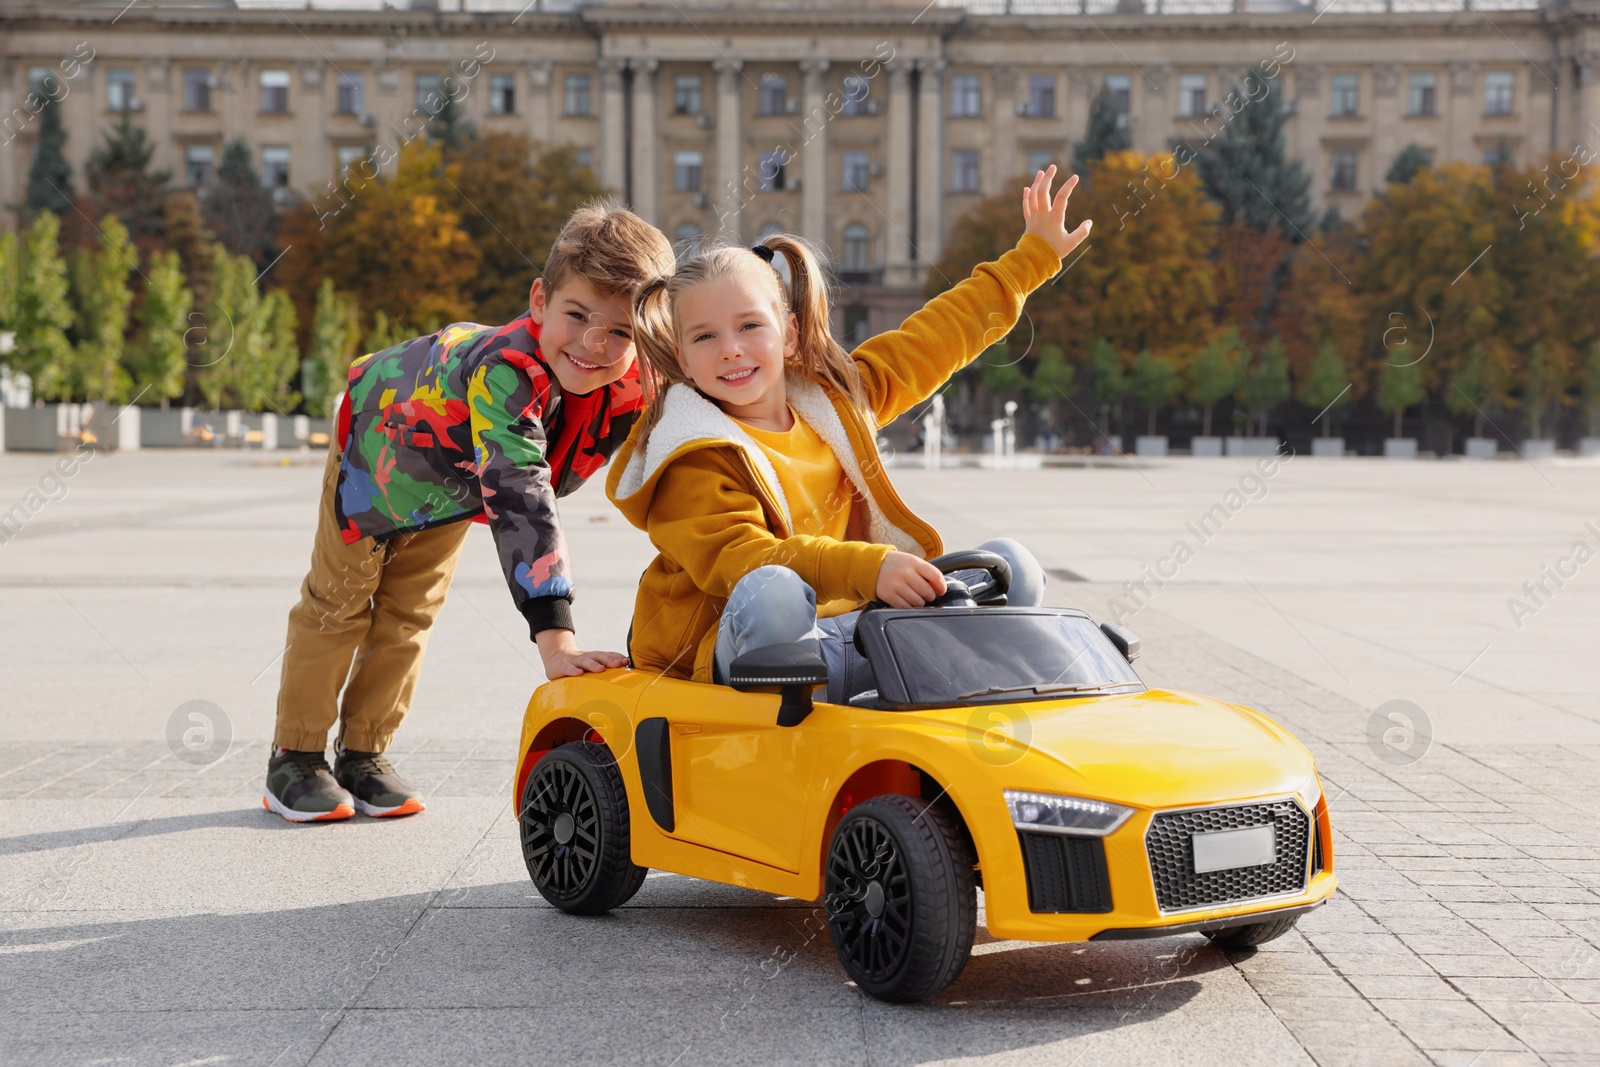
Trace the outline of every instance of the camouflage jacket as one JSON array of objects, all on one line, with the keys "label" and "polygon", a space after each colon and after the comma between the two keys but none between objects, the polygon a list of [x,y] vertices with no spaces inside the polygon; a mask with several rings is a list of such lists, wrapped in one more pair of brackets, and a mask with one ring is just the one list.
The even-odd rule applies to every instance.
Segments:
[{"label": "camouflage jacket", "polygon": [[539,352],[538,327],[527,314],[501,327],[462,322],[362,357],[352,364],[338,432],[344,447],[335,510],[347,544],[371,536],[379,544],[398,535],[474,518],[489,524],[513,599],[534,633],[551,628],[572,629],[570,606],[573,589],[571,562],[555,504],[598,471],[627,436],[643,403],[636,364],[622,380],[586,395],[565,395]]}]

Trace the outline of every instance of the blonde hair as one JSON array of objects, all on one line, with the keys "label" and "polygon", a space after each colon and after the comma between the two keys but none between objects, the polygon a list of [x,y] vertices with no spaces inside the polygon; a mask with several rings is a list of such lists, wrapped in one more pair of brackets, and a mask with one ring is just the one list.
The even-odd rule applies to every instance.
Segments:
[{"label": "blonde hair", "polygon": [[642,281],[672,270],[674,258],[670,243],[658,228],[613,201],[600,200],[586,205],[573,212],[554,240],[541,275],[548,294],[555,291],[575,277],[581,277],[602,294],[632,299]]},{"label": "blonde hair", "polygon": [[849,353],[833,338],[830,329],[830,309],[822,260],[800,237],[777,233],[758,244],[783,258],[788,268],[790,281],[786,286],[774,266],[750,247],[724,245],[705,250],[669,272],[645,282],[633,297],[634,338],[641,357],[641,378],[645,379],[647,403],[641,419],[641,435],[647,434],[659,419],[667,388],[676,383],[693,384],[679,360],[679,302],[684,292],[706,282],[740,274],[761,280],[770,290],[777,312],[794,315],[798,331],[794,369],[848,398],[859,409],[867,406],[860,373]]}]

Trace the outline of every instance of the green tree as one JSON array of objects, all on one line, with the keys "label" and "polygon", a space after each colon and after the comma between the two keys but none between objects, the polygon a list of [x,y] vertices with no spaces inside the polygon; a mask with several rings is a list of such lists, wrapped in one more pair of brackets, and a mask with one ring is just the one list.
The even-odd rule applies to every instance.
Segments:
[{"label": "green tree", "polygon": [[1351,386],[1348,380],[1348,368],[1337,348],[1330,342],[1324,341],[1319,347],[1300,388],[1298,396],[1301,401],[1319,412],[1318,418],[1322,423],[1321,436],[1331,437],[1331,429],[1336,409],[1348,406]]},{"label": "green tree", "polygon": [[44,103],[38,113],[39,131],[34,157],[28,173],[24,211],[24,220],[30,220],[40,211],[50,211],[60,219],[73,210],[73,185],[70,165],[65,158],[64,147],[67,135],[62,126],[60,111],[66,90],[52,73],[36,91]]},{"label": "green tree", "polygon": [[1408,408],[1422,402],[1426,393],[1421,363],[1393,363],[1385,362],[1382,366],[1377,394],[1377,404],[1381,411],[1393,417],[1393,438],[1401,438],[1403,413]]},{"label": "green tree", "polygon": [[196,307],[205,307],[211,296],[212,273],[215,265],[214,249],[217,245],[215,235],[203,225],[201,206],[192,191],[182,190],[167,198],[164,225],[166,247],[178,253],[185,281],[194,296]]},{"label": "green tree", "polygon": [[1560,402],[1564,389],[1565,368],[1559,359],[1552,356],[1543,344],[1535,344],[1528,358],[1522,398],[1530,437],[1540,439],[1545,419],[1552,406]]},{"label": "green tree", "polygon": [[98,249],[76,251],[68,262],[72,297],[75,308],[75,346],[66,381],[46,377],[44,388],[63,399],[82,398],[116,403],[126,398],[129,378],[121,362],[133,299],[128,276],[138,270],[138,255],[127,230],[116,216],[107,214],[99,224],[100,240]]},{"label": "green tree", "polygon": [[363,343],[365,353],[379,352],[417,335],[401,319],[391,322],[386,312],[380,308],[374,311],[372,323]]},{"label": "green tree", "polygon": [[977,359],[982,384],[992,397],[1000,397],[1026,387],[1028,383],[1027,375],[1020,369],[1021,357],[1014,355],[1008,342],[1002,341],[990,346]]},{"label": "green tree", "polygon": [[152,259],[145,293],[137,312],[139,327],[137,339],[129,348],[128,366],[136,396],[155,401],[165,408],[170,400],[180,397],[184,393],[187,362],[186,333],[190,325],[189,316],[194,304],[193,294],[185,283],[178,252],[169,249],[158,253]]},{"label": "green tree", "polygon": [[1431,153],[1414,143],[1409,143],[1396,155],[1385,177],[1385,183],[1405,184],[1411,181],[1419,170],[1432,165]]},{"label": "green tree", "polygon": [[1268,341],[1245,371],[1236,391],[1239,402],[1251,414],[1255,436],[1264,436],[1273,410],[1291,395],[1288,362],[1281,342],[1274,338]]},{"label": "green tree", "polygon": [[254,411],[270,410],[283,415],[300,403],[300,395],[290,390],[289,385],[301,366],[301,355],[296,339],[297,326],[295,309],[288,293],[282,289],[272,289],[263,296],[257,312],[259,321],[254,327],[260,339],[250,351],[255,358],[241,366],[237,387],[243,408]]},{"label": "green tree", "polygon": [[1171,403],[1180,391],[1181,383],[1176,370],[1170,362],[1152,355],[1149,350],[1145,350],[1137,357],[1128,377],[1128,391],[1147,411],[1147,433],[1155,436],[1157,412]]},{"label": "green tree", "polygon": [[1459,416],[1472,415],[1474,422],[1473,437],[1481,437],[1485,410],[1498,399],[1497,366],[1482,343],[1474,343],[1469,350],[1468,356],[1453,369],[1448,387],[1444,391],[1445,406],[1453,414]]},{"label": "green tree", "polygon": [[1075,388],[1076,369],[1066,358],[1061,346],[1053,343],[1047,343],[1042,346],[1028,386],[1030,396],[1035,402],[1053,404],[1064,397],[1069,397]]},{"label": "green tree", "polygon": [[203,309],[205,334],[200,350],[200,369],[196,375],[196,386],[206,406],[212,409],[241,406],[240,385],[250,374],[245,368],[260,360],[261,334],[261,298],[254,281],[255,267],[248,256],[231,256],[221,245],[213,249],[212,296]]},{"label": "green tree", "polygon": [[1223,224],[1243,221],[1261,231],[1279,230],[1287,240],[1299,241],[1314,222],[1308,195],[1310,180],[1299,160],[1287,157],[1283,130],[1287,119],[1276,82],[1253,69],[1246,76],[1243,87],[1235,86],[1224,100],[1221,113],[1227,124],[1197,156],[1198,171],[1208,195],[1220,206]]},{"label": "green tree", "polygon": [[1088,175],[1095,164],[1107,154],[1132,148],[1131,135],[1123,123],[1108,88],[1102,87],[1091,101],[1087,127],[1084,139],[1073,144],[1073,165],[1075,172],[1081,175]]},{"label": "green tree", "polygon": [[465,110],[450,91],[460,84],[453,75],[445,76],[442,87],[438,93],[437,108],[430,108],[432,114],[425,127],[425,134],[447,152],[457,149],[465,142],[477,137],[475,127],[468,119]]},{"label": "green tree", "polygon": [[20,279],[15,310],[16,349],[12,362],[14,367],[31,377],[36,395],[47,398],[38,386],[42,381],[66,378],[74,354],[66,332],[73,322],[67,267],[59,251],[59,221],[51,211],[43,210],[35,214],[22,242]]},{"label": "green tree", "polygon": [[1200,352],[1191,367],[1188,391],[1188,400],[1203,409],[1202,436],[1211,436],[1211,422],[1214,405],[1234,392],[1239,376],[1240,357],[1243,353],[1242,343],[1235,328],[1230,326],[1209,341]]},{"label": "green tree", "polygon": [[1600,341],[1596,341],[1589,346],[1585,363],[1582,390],[1580,398],[1584,413],[1587,436],[1600,438]]},{"label": "green tree", "polygon": [[151,171],[150,164],[155,148],[143,128],[133,124],[128,110],[123,108],[114,127],[104,135],[104,141],[91,152],[85,166],[85,175],[92,204],[89,214],[96,216],[115,213],[140,249],[148,252],[163,233],[166,197],[171,174],[168,170]]},{"label": "green tree", "polygon": [[1127,394],[1128,384],[1120,357],[1110,341],[1102,336],[1096,339],[1089,352],[1088,367],[1092,399],[1098,405],[1100,426],[1106,433],[1111,407],[1120,403]]},{"label": "green tree", "polygon": [[226,145],[216,173],[215,183],[204,203],[204,222],[230,253],[247,255],[256,261],[258,270],[270,263],[276,254],[275,238],[278,224],[278,216],[271,191],[263,187],[260,177],[254,167],[249,146],[242,138],[235,138]]},{"label": "green tree", "polygon": [[[0,233],[0,333],[14,332],[17,326],[18,302],[22,276],[22,247],[18,233],[9,230]],[[0,351],[0,365],[9,365],[9,355]]]},{"label": "green tree", "polygon": [[335,291],[332,279],[325,278],[319,287],[310,334],[310,344],[301,368],[301,389],[307,409],[318,416],[332,415],[332,403],[344,388],[349,366],[357,354],[356,346],[359,335],[358,310],[353,302]]}]

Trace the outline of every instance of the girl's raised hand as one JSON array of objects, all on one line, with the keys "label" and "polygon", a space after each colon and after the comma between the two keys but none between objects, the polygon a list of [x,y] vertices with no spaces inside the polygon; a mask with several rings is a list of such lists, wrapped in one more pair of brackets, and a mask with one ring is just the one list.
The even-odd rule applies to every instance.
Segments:
[{"label": "girl's raised hand", "polygon": [[1033,183],[1023,190],[1023,209],[1026,231],[1037,234],[1048,242],[1060,258],[1065,258],[1089,236],[1093,221],[1085,219],[1075,230],[1068,232],[1065,226],[1065,212],[1071,194],[1078,182],[1078,175],[1071,175],[1051,200],[1051,187],[1057,168],[1052,164],[1046,170],[1037,172]]}]

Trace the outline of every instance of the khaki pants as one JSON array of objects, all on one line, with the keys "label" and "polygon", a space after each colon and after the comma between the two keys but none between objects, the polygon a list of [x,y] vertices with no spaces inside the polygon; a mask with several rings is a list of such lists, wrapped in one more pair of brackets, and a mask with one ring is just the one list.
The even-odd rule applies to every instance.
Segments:
[{"label": "khaki pants", "polygon": [[380,549],[370,537],[346,545],[333,512],[341,456],[336,445],[329,450],[310,568],[298,603],[290,612],[277,709],[275,744],[291,750],[325,751],[329,728],[339,722],[337,742],[355,751],[380,752],[386,750],[408,709],[415,690],[430,629],[442,606],[470,524],[464,521],[393,538]]}]

